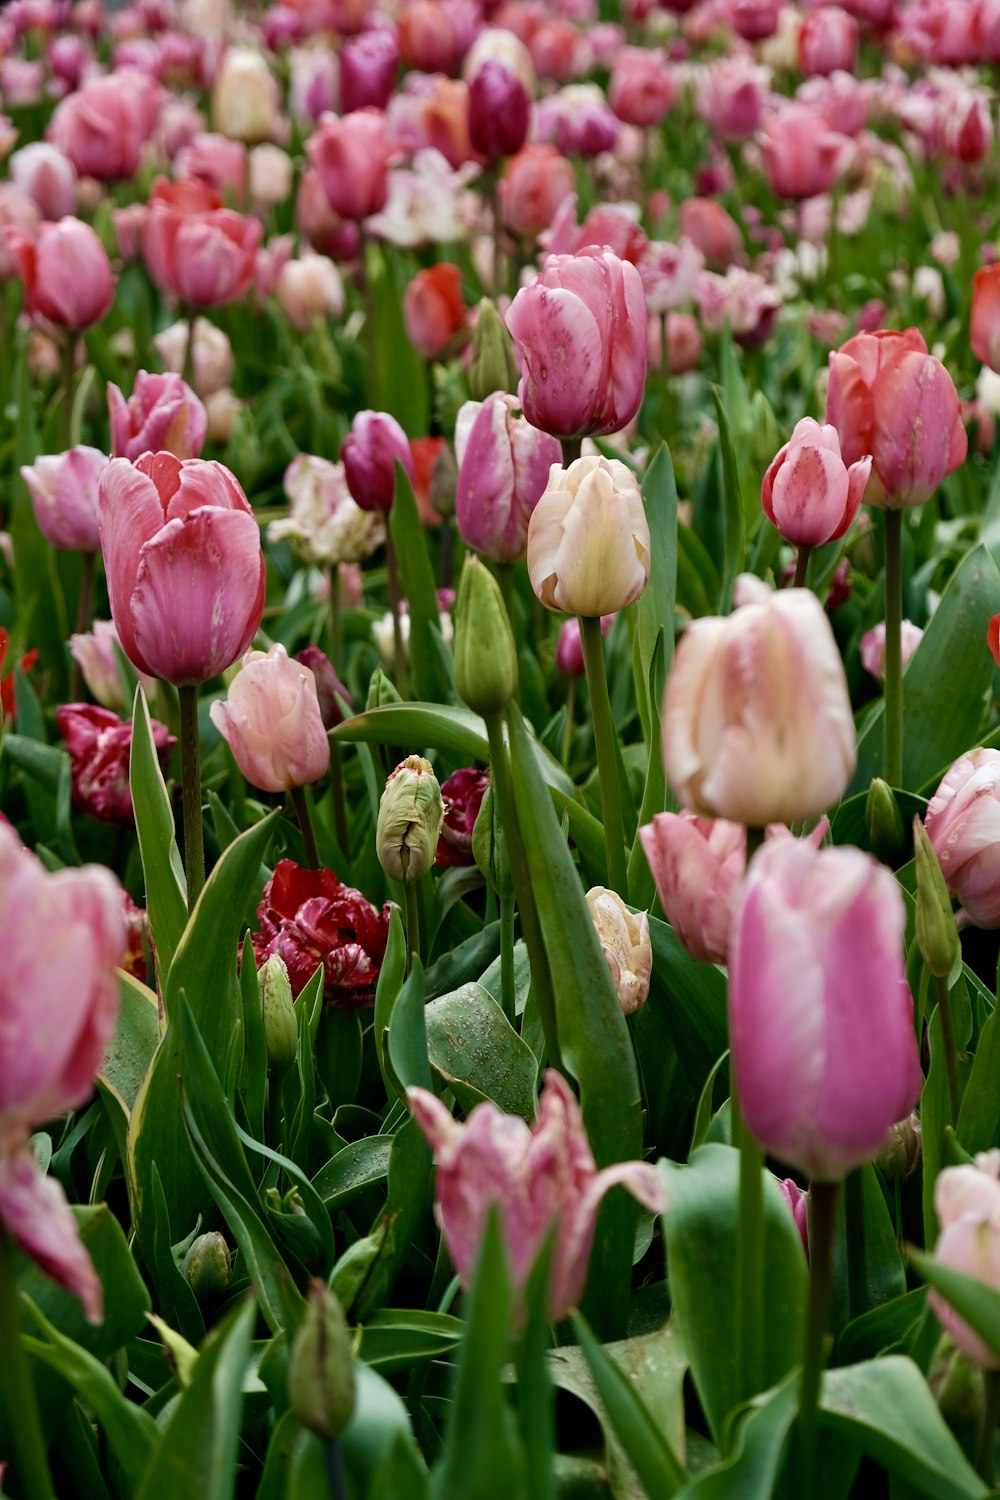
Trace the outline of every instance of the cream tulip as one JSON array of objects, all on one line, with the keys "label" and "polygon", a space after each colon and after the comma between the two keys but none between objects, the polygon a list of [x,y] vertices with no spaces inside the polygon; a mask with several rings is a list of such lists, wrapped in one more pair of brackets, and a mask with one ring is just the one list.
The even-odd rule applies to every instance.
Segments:
[{"label": "cream tulip", "polygon": [[622,610],[640,596],[648,580],[650,569],[650,535],[639,486],[631,470],[620,461],[586,456],[562,469],[553,464],[547,486],[532,513],[527,536],[527,563],[531,585],[546,608],[582,616],[598,617]]}]

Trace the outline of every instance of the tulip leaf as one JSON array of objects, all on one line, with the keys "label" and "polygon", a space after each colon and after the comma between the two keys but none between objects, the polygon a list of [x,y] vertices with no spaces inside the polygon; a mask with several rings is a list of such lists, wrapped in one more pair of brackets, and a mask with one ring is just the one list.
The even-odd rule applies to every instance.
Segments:
[{"label": "tulip leaf", "polygon": [[[78,863],[71,825],[72,774],[70,757],[66,750],[21,733],[5,732],[2,742],[3,756],[27,775],[25,790],[36,842],[53,846],[67,863]],[[25,716],[21,711],[21,704],[31,688],[19,666],[14,674],[17,687],[18,724],[24,725]]]},{"label": "tulip leaf", "polygon": [[313,1185],[331,1214],[349,1203],[370,1187],[383,1184],[386,1180],[394,1135],[370,1135],[350,1143],[337,1153],[322,1167],[313,1180]]},{"label": "tulip leaf", "polygon": [[392,1069],[404,1090],[414,1086],[432,1090],[425,1016],[423,971],[418,959],[414,958],[409,976],[401,989],[393,1010],[388,1033],[387,1050]]},{"label": "tulip leaf", "polygon": [[733,1432],[730,1453],[721,1464],[704,1472],[680,1492],[681,1500],[770,1500],[779,1492],[777,1488],[798,1403],[798,1379],[789,1376],[759,1402],[753,1405]]},{"label": "tulip leaf", "polygon": [[[677,560],[677,494],[671,454],[666,443],[661,443],[648,466],[642,484],[642,489],[651,542],[651,567],[649,580],[636,606],[637,624],[635,647],[639,663],[639,679],[651,701],[650,721],[657,720],[673,652],[675,620]],[[656,654],[661,629],[663,633],[663,646],[658,658]]]},{"label": "tulip leaf", "polygon": [[[450,992],[465,983],[480,979],[486,969],[499,957],[501,924],[498,920],[488,924],[447,953],[442,954],[427,971],[425,978],[427,996],[434,997]],[[495,992],[499,993],[499,980]]]},{"label": "tulip leaf", "polygon": [[1000,1007],[994,1007],[980,1032],[967,1085],[962,1099],[957,1128],[957,1134],[964,1147],[971,1155],[988,1150],[1000,1143],[1000,1091],[997,1087],[997,1079],[1000,1074]]},{"label": "tulip leaf", "polygon": [[365,271],[371,286],[370,308],[374,317],[375,328],[373,338],[366,343],[365,368],[369,405],[374,409],[387,412],[396,418],[409,437],[423,435],[429,431],[429,412],[427,366],[412,344],[407,334],[403,315],[404,293],[414,271],[413,259],[392,247],[374,244],[369,238],[364,245]]},{"label": "tulip leaf", "polygon": [[837,1362],[845,1364],[876,1356],[902,1343],[926,1310],[926,1287],[918,1287],[870,1310],[847,1325],[837,1341]]},{"label": "tulip leaf", "polygon": [[146,889],[146,903],[156,954],[161,987],[166,985],[172,960],[188,920],[185,877],[176,841],[173,814],[153,740],[148,705],[141,686],[136,689],[133,711],[130,763],[130,786]]},{"label": "tulip leaf", "polygon": [[427,1208],[432,1184],[432,1153],[422,1132],[412,1117],[402,1123],[395,1135],[389,1161],[387,1203],[373,1233],[386,1226],[381,1246],[356,1303],[357,1316],[362,1323],[386,1300],[412,1248],[413,1239]]},{"label": "tulip leaf", "polygon": [[395,468],[395,497],[388,519],[399,567],[401,588],[408,604],[410,627],[407,655],[413,696],[427,703],[448,702],[454,695],[453,686],[442,668],[440,656],[431,639],[431,630],[439,627],[440,615],[434,574],[427,548],[426,531],[420,519],[411,483],[403,467],[397,461]]},{"label": "tulip leaf", "polygon": [[685,949],[671,927],[660,919],[649,917],[653,959],[649,1005],[665,1014],[668,1033],[697,1097],[714,1067],[728,1045],[726,981],[720,968],[696,959]]},{"label": "tulip leaf", "polygon": [[931,1062],[921,1091],[920,1110],[922,1157],[922,1188],[924,1243],[927,1250],[932,1250],[937,1237],[937,1217],[934,1205],[934,1186],[939,1171],[946,1163],[942,1158],[942,1138],[949,1116],[949,1103],[946,1060],[940,1010],[935,1006],[927,1028],[927,1043]]},{"label": "tulip leaf", "polygon": [[387,945],[377,983],[374,1016],[374,1036],[377,1056],[387,1095],[391,1096],[397,1089],[397,1082],[390,1073],[386,1052],[386,1037],[393,1011],[405,978],[407,958],[406,938],[399,907],[394,904],[390,913]]},{"label": "tulip leaf", "polygon": [[198,1344],[206,1333],[204,1318],[192,1288],[180,1269],[174,1256],[165,1197],[159,1171],[154,1160],[149,1190],[151,1205],[148,1211],[153,1221],[152,1235],[144,1242],[144,1255],[157,1296],[158,1311],[165,1320],[191,1343]]},{"label": "tulip leaf", "polygon": [[[356,1495],[369,1494],[368,1485],[384,1464],[391,1447],[405,1448],[412,1461],[407,1471],[424,1467],[413,1437],[409,1413],[403,1400],[385,1378],[363,1361],[355,1360],[356,1404],[351,1420],[339,1438],[349,1481],[353,1479]],[[410,1500],[417,1500],[413,1491],[404,1489],[390,1494],[403,1494]]]},{"label": "tulip leaf", "polygon": [[[863,1200],[863,1245],[854,1245],[855,1253],[863,1252],[865,1273],[864,1280],[865,1306],[872,1307],[891,1302],[902,1296],[906,1290],[905,1275],[899,1252],[896,1235],[884,1196],[873,1166],[869,1163],[859,1168]],[[849,1239],[851,1224],[846,1208],[846,1194],[839,1194],[837,1227],[834,1243],[834,1279],[832,1325],[836,1332],[844,1327],[849,1320]]]},{"label": "tulip leaf", "polygon": [[[952,761],[979,741],[984,724],[986,696],[994,679],[995,665],[985,644],[985,623],[1000,610],[1000,571],[987,549],[980,543],[967,554],[949,581],[922,638],[903,675],[903,787],[913,791],[931,790]],[[866,721],[858,743],[858,766],[849,791],[866,790],[872,777],[883,773],[883,704],[878,704]],[[956,661],[962,664],[961,672],[954,669]]]},{"label": "tulip leaf", "polygon": [[466,1113],[485,1099],[492,1099],[505,1113],[516,1114],[529,1121],[534,1118],[536,1101],[535,1088],[537,1064],[533,1053],[510,1024],[493,996],[478,983],[470,983],[429,1003],[424,1010],[430,1065],[453,1092]]},{"label": "tulip leaf", "polygon": [[659,675],[659,667],[664,657],[666,636],[661,626],[655,645],[649,679],[653,714],[649,736],[646,777],[637,820],[638,824],[629,855],[627,877],[631,901],[638,907],[649,908],[656,897],[655,882],[639,837],[639,831],[673,802],[666,785],[662,756],[660,724],[660,705],[662,701],[662,692],[657,696],[654,685]]},{"label": "tulip leaf", "polygon": [[251,1131],[258,1139],[263,1137],[267,1088],[267,1049],[257,971],[251,937],[248,931],[243,940],[240,965],[240,985],[244,1042],[244,1052],[239,1092]]},{"label": "tulip leaf", "polygon": [[722,394],[718,387],[713,387],[712,392],[719,429],[719,450],[722,472],[722,482],[724,509],[724,564],[719,609],[722,614],[728,613],[731,607],[735,578],[744,565],[745,543],[745,522],[741,482],[728,417]]},{"label": "tulip leaf", "polygon": [[123,1156],[125,1151],[125,1136],[131,1112],[158,1045],[160,1037],[158,1008],[155,994],[134,977],[119,969],[118,984],[120,1005],[114,1034],[106,1050],[97,1079],[115,1126]]},{"label": "tulip leaf", "polygon": [[360,1357],[372,1367],[388,1374],[407,1369],[421,1360],[446,1358],[461,1342],[466,1330],[462,1321],[450,1315],[429,1311],[386,1308],[372,1314],[361,1329]]}]

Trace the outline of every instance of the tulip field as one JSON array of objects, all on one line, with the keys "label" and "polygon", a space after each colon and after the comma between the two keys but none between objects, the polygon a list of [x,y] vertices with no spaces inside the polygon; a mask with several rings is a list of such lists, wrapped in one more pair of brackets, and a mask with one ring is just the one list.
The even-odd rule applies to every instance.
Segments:
[{"label": "tulip field", "polygon": [[0,1498],[51,1500],[971,1500],[1000,1492],[1000,0],[131,0],[10,0],[0,7]]}]

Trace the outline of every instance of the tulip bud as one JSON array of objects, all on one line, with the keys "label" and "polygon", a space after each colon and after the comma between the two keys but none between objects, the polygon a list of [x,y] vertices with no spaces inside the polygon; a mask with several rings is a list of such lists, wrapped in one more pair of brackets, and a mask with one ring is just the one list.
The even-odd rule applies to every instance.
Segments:
[{"label": "tulip bud", "polygon": [[643,912],[633,915],[615,891],[598,886],[586,892],[586,902],[624,1014],[631,1015],[643,1005],[648,997],[653,956],[647,914]]},{"label": "tulip bud", "polygon": [[874,1163],[886,1177],[904,1180],[910,1176],[921,1161],[922,1155],[921,1129],[919,1119],[914,1113],[891,1126],[884,1143]]},{"label": "tulip bud", "polygon": [[362,1304],[357,1306],[371,1278],[379,1256],[385,1245],[387,1221],[383,1220],[382,1229],[355,1242],[345,1250],[335,1265],[330,1277],[330,1289],[349,1316],[363,1318],[367,1310]]},{"label": "tulip bud", "polygon": [[391,680],[379,665],[374,671],[371,678],[365,706],[365,711],[381,706],[402,702],[401,697]]},{"label": "tulip bud", "polygon": [[651,559],[649,529],[640,488],[631,470],[621,461],[587,456],[574,461],[565,469],[552,466],[548,485],[532,511],[527,534],[527,564],[532,587],[545,608],[596,618],[625,608],[639,597],[648,582]]},{"label": "tulip bud", "polygon": [[981,1372],[946,1333],[940,1340],[927,1373],[927,1382],[941,1412],[950,1425],[956,1422],[971,1425],[981,1420],[983,1405],[983,1382]]},{"label": "tulip bud", "polygon": [[960,955],[960,942],[948,888],[933,846],[923,822],[917,815],[914,819],[914,850],[917,884],[916,933],[919,949],[930,973],[936,978],[947,979]]},{"label": "tulip bud", "polygon": [[340,1302],[321,1280],[313,1279],[310,1284],[305,1317],[294,1338],[289,1355],[288,1388],[290,1407],[298,1421],[317,1436],[328,1441],[338,1436],[348,1424],[354,1411],[356,1392],[351,1336]]},{"label": "tulip bud", "polygon": [[472,351],[469,372],[469,386],[473,400],[484,401],[493,393],[499,391],[514,393],[517,389],[519,373],[513,350],[513,341],[494,303],[485,298],[480,301],[472,342]]},{"label": "tulip bud", "polygon": [[209,1298],[225,1291],[229,1284],[232,1268],[231,1254],[222,1233],[214,1231],[197,1236],[187,1251],[182,1264],[182,1273],[199,1300]]},{"label": "tulip bud", "polygon": [[294,1063],[297,1054],[298,1032],[288,971],[285,960],[275,952],[267,958],[258,973],[258,980],[269,1069],[275,1078],[281,1078]]},{"label": "tulip bud", "polygon": [[470,554],[465,560],[455,607],[454,678],[457,692],[470,709],[485,716],[503,712],[513,697],[517,686],[518,672],[514,636],[499,585],[483,563]]},{"label": "tulip bud", "polygon": [[865,818],[868,835],[873,852],[882,863],[894,866],[904,852],[906,839],[905,827],[895,794],[883,778],[875,777],[871,782],[866,804]]},{"label": "tulip bud", "polygon": [[422,878],[432,866],[443,819],[443,808],[440,786],[430,763],[421,756],[409,756],[391,773],[380,801],[376,833],[378,857],[387,875],[399,881],[414,882]]},{"label": "tulip bud", "polygon": [[507,851],[506,838],[502,823],[497,817],[492,783],[488,785],[481,803],[472,834],[472,852],[476,865],[489,885],[502,897],[514,895],[514,884]]}]

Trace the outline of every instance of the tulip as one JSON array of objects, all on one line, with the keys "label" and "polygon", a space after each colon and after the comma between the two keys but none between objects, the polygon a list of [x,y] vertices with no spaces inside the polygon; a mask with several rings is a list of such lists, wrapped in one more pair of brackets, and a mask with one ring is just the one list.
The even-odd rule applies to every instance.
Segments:
[{"label": "tulip", "polygon": [[20,472],[29,492],[39,529],[52,546],[62,549],[96,553],[100,547],[98,523],[98,489],[101,476],[108,464],[108,458],[97,449],[80,446],[61,454],[39,457],[32,466],[22,465]]},{"label": "tulip", "polygon": [[127,403],[117,386],[109,383],[107,392],[111,433],[112,456],[133,461],[146,452],[166,451],[181,459],[200,457],[207,430],[207,416],[205,408],[193,390],[176,374],[150,374],[141,369],[136,376],[132,394]]},{"label": "tulip", "polygon": [[598,886],[586,892],[586,903],[624,1015],[631,1015],[647,1002],[653,958],[648,918],[646,912],[632,913],[617,892]]},{"label": "tulip", "polygon": [[893,874],[857,849],[843,847],[816,849],[808,841],[780,839],[767,842],[751,861],[733,931],[730,959],[729,1014],[731,1055],[741,1108],[751,1134],[770,1153],[820,1181],[834,1181],[877,1154],[890,1127],[913,1110],[922,1082],[904,961],[905,907]]},{"label": "tulip", "polygon": [[157,285],[193,307],[203,308],[223,305],[241,299],[254,283],[257,251],[264,231],[260,222],[222,207],[215,192],[190,177],[171,184],[159,178],[152,188],[144,234],[144,250],[148,271]]},{"label": "tulip", "polygon": [[891,1127],[875,1160],[875,1164],[885,1177],[905,1180],[910,1176],[922,1160],[921,1126],[918,1114],[914,1113]]},{"label": "tulip", "polygon": [[995,263],[978,269],[973,278],[973,291],[970,318],[970,342],[973,354],[980,362],[995,371],[1000,370],[1000,263]]},{"label": "tulip", "polygon": [[200,132],[177,152],[173,162],[176,178],[199,180],[215,193],[241,200],[246,196],[248,165],[247,149],[244,144],[217,133]]},{"label": "tulip", "polygon": [[[863,635],[860,646],[860,653],[863,667],[872,675],[881,680],[885,674],[886,624],[883,620]],[[901,663],[904,668],[918,647],[923,636],[923,629],[904,619],[901,623]]]},{"label": "tulip", "polygon": [[779,1189],[786,1203],[800,1237],[808,1261],[809,1254],[808,1208],[810,1195],[790,1177],[779,1182]]},{"label": "tulip", "polygon": [[619,431],[637,414],[643,395],[647,363],[647,315],[641,279],[636,268],[608,251],[589,246],[576,256],[550,256],[535,283],[519,291],[506,317],[523,369],[518,395],[524,413],[532,424],[558,437],[569,439]]},{"label": "tulip", "polygon": [[212,679],[248,650],[263,616],[265,570],[256,518],[237,480],[222,464],[194,459],[182,461],[167,453],[146,453],[134,464],[115,458],[102,475],[99,502],[99,525],[112,615],[125,653],[139,670],[179,685],[193,685]]},{"label": "tulip", "polygon": [[231,680],[226,701],[214,700],[210,708],[211,720],[227,742],[244,777],[254,786],[269,792],[283,792],[317,781],[330,767],[330,747],[320,710],[315,679],[310,669],[289,657],[284,645],[274,644],[268,652],[248,651],[236,676]]},{"label": "tulip", "polygon": [[344,700],[350,712],[352,699],[348,691],[340,680],[330,660],[320,648],[310,644],[297,653],[295,660],[309,669],[314,678],[320,713],[324,728],[329,731],[344,721],[344,714],[337,699]]},{"label": "tulip", "polygon": [[[194,355],[193,386],[199,397],[206,401],[218,391],[228,386],[234,371],[234,358],[229,340],[224,332],[206,319],[197,317],[194,326]],[[168,370],[176,374],[182,374],[190,333],[188,323],[181,321],[173,324],[153,339],[154,348]]]},{"label": "tulip", "polygon": [[497,580],[474,554],[465,557],[456,603],[454,678],[456,691],[469,708],[489,719],[504,712],[515,694],[518,678],[517,652],[509,615]]},{"label": "tulip", "polygon": [[285,960],[294,997],[299,995],[318,967],[323,969],[325,1002],[338,1008],[352,1010],[372,1005],[388,937],[389,904],[379,914],[359,891],[345,885],[329,869],[307,870],[288,860],[280,860],[265,888],[256,912],[262,930],[251,937],[258,969],[274,952]]},{"label": "tulip", "polygon": [[704,617],[690,624],[678,647],[666,689],[663,711],[663,751],[666,774],[682,805],[705,817],[719,817],[761,828],[772,822],[796,823],[816,817],[844,793],[856,766],[856,737],[842,661],[824,608],[810,591],[791,588],[722,618]]},{"label": "tulip", "polygon": [[824,118],[806,104],[787,103],[765,121],[761,144],[766,168],[772,191],[780,197],[798,200],[809,198],[828,191],[843,167],[847,142],[845,137],[832,131]]},{"label": "tulip", "polygon": [[679,217],[681,236],[700,252],[707,264],[714,270],[723,271],[729,266],[745,258],[742,232],[734,220],[717,201],[701,197],[692,197],[684,200],[680,207]]},{"label": "tulip", "polygon": [[267,140],[273,135],[278,121],[281,95],[279,83],[261,54],[249,48],[231,46],[225,50],[213,84],[212,101],[212,118],[215,129],[234,140],[251,143]]},{"label": "tulip", "polygon": [[553,466],[548,485],[531,514],[527,539],[527,566],[534,593],[547,608],[594,618],[624,609],[642,594],[650,573],[650,535],[640,489],[630,468],[617,460],[589,457],[578,459],[565,470]]},{"label": "tulip", "polygon": [[[935,1258],[942,1264],[984,1283],[995,1291],[1000,1289],[1000,1150],[976,1154],[974,1165],[945,1166],[940,1172],[934,1185],[934,1201],[941,1231],[935,1246]],[[985,1369],[993,1371],[1000,1369],[1000,1359],[972,1328],[957,1314],[940,1292],[932,1287],[929,1292],[930,1305],[945,1331],[969,1360]]]},{"label": "tulip", "polygon": [[422,878],[433,865],[443,818],[441,789],[430,763],[422,757],[410,756],[396,767],[388,779],[380,801],[376,831],[376,847],[380,863],[390,878],[406,883],[412,883]]},{"label": "tulip", "polygon": [[651,1212],[663,1212],[666,1202],[661,1179],[650,1163],[620,1162],[597,1172],[580,1109],[566,1081],[552,1069],[547,1071],[534,1126],[502,1113],[490,1100],[475,1106],[465,1124],[458,1124],[436,1096],[418,1087],[407,1091],[414,1117],[432,1147],[436,1164],[435,1212],[450,1258],[463,1285],[469,1287],[490,1209],[497,1210],[516,1302],[521,1308],[528,1276],[549,1234],[554,1230],[555,1238],[548,1293],[548,1319],[557,1323],[580,1301],[584,1288],[599,1206],[608,1189],[621,1184]]},{"label": "tulip", "polygon": [[362,510],[389,513],[395,496],[395,462],[401,463],[412,483],[415,477],[412,457],[408,441],[398,422],[387,413],[365,410],[356,414],[350,432],[344,440],[341,449],[341,459],[347,484],[353,498]]},{"label": "tulip", "polygon": [[949,769],[928,805],[924,823],[950,891],[959,899],[965,920],[982,929],[1000,928],[1000,751],[981,747],[959,758]]},{"label": "tulip", "polygon": [[43,218],[50,221],[57,221],[74,213],[77,196],[77,174],[67,156],[55,146],[44,142],[33,142],[13,154],[9,160],[10,181],[36,204]]},{"label": "tulip", "polygon": [[859,28],[856,18],[836,5],[827,5],[811,12],[803,19],[798,39],[798,57],[800,70],[805,74],[827,76],[838,71],[853,73],[857,54]]},{"label": "tulip", "polygon": [[35,202],[11,182],[0,182],[0,285],[18,278],[20,274],[11,243],[19,234],[29,240],[36,239],[41,223],[41,215]]},{"label": "tulip", "polygon": [[34,243],[16,231],[10,231],[8,241],[19,275],[24,283],[25,311],[32,320],[42,319],[58,328],[76,331],[88,328],[103,318],[114,300],[115,290],[110,263],[98,236],[90,226],[75,218],[67,217],[55,224],[43,223]]},{"label": "tulip", "polygon": [[254,213],[260,215],[285,203],[292,195],[295,170],[292,160],[287,151],[272,143],[265,143],[253,147],[248,154],[247,163],[249,194]]},{"label": "tulip", "polygon": [[88,80],[78,92],[70,94],[56,106],[49,129],[49,138],[69,159],[78,174],[104,182],[131,179],[138,170],[142,149],[157,124],[164,95],[158,84],[146,74],[131,68],[121,68],[110,74]]},{"label": "tulip", "polygon": [[490,773],[469,767],[456,770],[441,786],[443,819],[434,861],[437,866],[454,867],[472,866],[475,862],[473,851],[473,832],[482,803],[490,784]]},{"label": "tulip", "polygon": [[804,418],[797,423],[790,440],[777,454],[766,471],[761,489],[761,502],[765,514],[785,540],[799,547],[814,547],[843,536],[857,515],[871,471],[872,461],[868,455],[847,467],[841,457],[840,441],[835,426],[822,426],[811,418]]},{"label": "tulip", "polygon": [[340,54],[340,106],[343,116],[364,108],[386,109],[393,94],[399,63],[399,51],[394,32],[386,27],[364,32],[346,41]]},{"label": "tulip", "polygon": [[304,1314],[291,1342],[288,1360],[287,1389],[290,1409],[297,1423],[327,1443],[334,1441],[351,1420],[356,1405],[356,1381],[354,1364],[353,1335],[337,1297],[321,1279],[312,1279]]},{"label": "tulip", "polygon": [[349,493],[343,466],[312,455],[299,454],[286,471],[283,484],[291,507],[291,516],[271,523],[267,535],[272,542],[288,538],[307,562],[320,564],[362,561],[385,541],[385,522],[380,512],[362,510]]},{"label": "tulip", "polygon": [[520,239],[535,238],[552,223],[558,209],[575,190],[575,173],[572,165],[552,144],[532,143],[507,160],[499,186],[501,218],[504,228]]},{"label": "tulip", "polygon": [[211,1231],[197,1237],[191,1244],[185,1254],[181,1266],[182,1275],[199,1300],[213,1299],[228,1288],[232,1272],[232,1258],[224,1237],[219,1231]]},{"label": "tulip", "polygon": [[304,330],[319,319],[342,316],[345,308],[344,290],[340,275],[332,260],[324,255],[310,254],[299,259],[286,261],[279,272],[276,289],[278,303],[294,328]]},{"label": "tulip", "polygon": [[461,289],[461,272],[457,266],[442,262],[419,272],[408,285],[404,294],[403,311],[407,335],[412,345],[423,358],[434,361],[442,353],[466,324],[467,312]]},{"label": "tulip", "polygon": [[342,118],[329,114],[322,114],[318,127],[306,142],[306,151],[310,161],[317,171],[331,209],[340,217],[347,220],[359,221],[377,213],[385,206],[388,194],[387,163],[391,152],[384,115],[375,109],[360,109]]},{"label": "tulip", "polygon": [[839,432],[844,463],[852,464],[868,453],[873,457],[872,473],[866,492],[867,503],[891,510],[921,504],[934,493],[946,475],[965,462],[967,439],[955,386],[941,362],[927,352],[926,342],[915,327],[901,333],[887,330],[856,335],[830,356],[826,418]]},{"label": "tulip", "polygon": [[[86,686],[102,707],[120,712],[126,707],[117,654],[120,644],[114,624],[110,621],[94,620],[89,633],[77,633],[71,636],[69,643],[72,656],[80,668]],[[156,691],[156,679],[139,673],[139,678],[148,700]]]},{"label": "tulip", "polygon": [[629,124],[644,127],[658,125],[676,99],[678,91],[677,85],[667,70],[661,55],[639,47],[626,47],[618,51],[611,74],[608,92],[608,102],[619,119]]},{"label": "tulip", "polygon": [[[555,652],[555,663],[558,669],[568,676],[581,677],[586,674],[579,618],[574,616],[564,621],[560,629]],[[607,636],[615,617],[612,613],[601,617],[601,628],[602,636]]]},{"label": "tulip", "polygon": [[531,97],[521,78],[501,61],[495,58],[487,58],[469,78],[468,111],[469,133],[472,148],[490,160],[514,156],[524,147],[528,134],[531,115]]},{"label": "tulip", "polygon": [[497,562],[512,563],[525,557],[530,517],[545,489],[552,466],[560,464],[561,452],[558,441],[515,414],[519,406],[516,397],[498,391],[480,404],[466,403],[460,410],[456,425],[456,453],[459,463],[455,511],[457,530],[466,544]]},{"label": "tulip", "polygon": [[735,55],[722,58],[703,71],[697,90],[698,111],[708,124],[726,140],[739,141],[754,135],[760,126],[769,79],[767,70],[754,64],[748,57]]},{"label": "tulip", "polygon": [[665,915],[682,943],[697,958],[716,964],[727,963],[733,915],[745,871],[746,857],[746,831],[744,825],[720,819],[701,818],[688,811],[660,814],[638,831]]},{"label": "tulip", "polygon": [[[80,703],[61,705],[56,711],[56,721],[71,757],[71,794],[73,807],[104,822],[125,827],[134,826],[134,814],[130,788],[130,761],[133,725],[108,709]],[[168,767],[176,742],[162,723],[152,719],[151,726],[154,746],[163,771]]]}]

